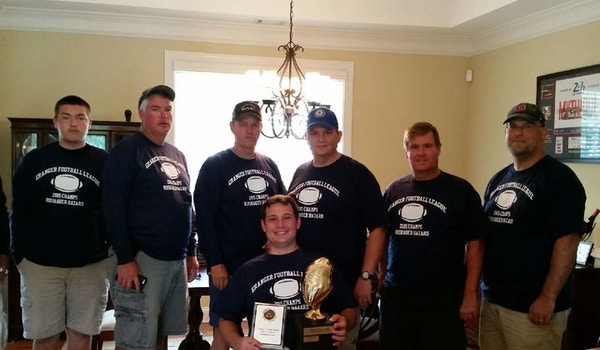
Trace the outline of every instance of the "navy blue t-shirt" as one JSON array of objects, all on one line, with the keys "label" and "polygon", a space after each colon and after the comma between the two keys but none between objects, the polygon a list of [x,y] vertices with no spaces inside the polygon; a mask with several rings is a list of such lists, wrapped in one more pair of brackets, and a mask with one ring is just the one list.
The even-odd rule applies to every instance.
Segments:
[{"label": "navy blue t-shirt", "polygon": [[[232,277],[221,295],[216,301],[214,311],[223,318],[239,324],[245,316],[251,327],[255,302],[285,305],[288,313],[285,331],[287,345],[295,344],[295,337],[291,314],[307,312],[308,308],[302,297],[301,288],[303,278],[306,268],[321,255],[301,249],[288,254],[280,255],[263,254],[247,262],[238,268]],[[340,274],[338,269],[334,264],[332,279],[333,288],[322,304],[321,310],[331,315],[356,306],[352,292]]]},{"label": "navy blue t-shirt", "polygon": [[333,163],[324,167],[314,167],[311,161],[298,167],[291,182],[289,194],[295,198],[299,206],[302,223],[297,236],[298,244],[303,248],[323,254],[337,264],[349,285],[354,286],[361,272],[366,243],[367,232],[379,227],[388,227],[389,223],[384,206],[380,187],[374,175],[362,164],[344,154]]},{"label": "navy blue t-shirt", "polygon": [[11,251],[17,264],[24,258],[40,265],[62,267],[79,267],[105,259],[107,255],[107,245],[101,210],[101,198],[102,170],[108,154],[103,150],[87,145],[80,149],[72,150],[64,148],[55,142],[33,150],[26,154],[16,168],[12,183],[13,195],[11,223],[12,227],[12,236]]},{"label": "navy blue t-shirt", "polygon": [[266,240],[260,222],[260,209],[266,198],[275,194],[283,194],[285,190],[278,167],[270,158],[258,153],[251,159],[239,157],[230,148],[208,158],[201,167],[194,191],[194,201],[199,245],[199,249],[205,257],[208,267],[219,264],[225,264],[231,275],[241,264],[261,254]]},{"label": "navy blue t-shirt", "polygon": [[[397,287],[408,293],[427,294],[431,306],[437,299],[442,303],[460,304],[464,290],[466,271],[464,259],[466,242],[481,238],[485,218],[479,195],[466,180],[441,171],[438,177],[425,181],[416,181],[411,174],[398,179],[390,184],[384,192],[384,199],[391,225],[389,232],[388,259],[387,273],[384,284]],[[412,300],[405,300],[409,305]]]},{"label": "navy blue t-shirt", "polygon": [[[484,262],[481,287],[483,295],[488,301],[519,312],[528,312],[530,306],[539,295],[549,270],[554,244],[559,237],[574,233],[582,233],[586,195],[583,186],[572,170],[564,164],[547,155],[531,167],[522,171],[516,171],[511,164],[492,177],[486,189],[484,197],[484,208],[489,220],[489,229],[484,236],[485,246]],[[566,310],[571,306],[572,300],[571,277],[565,284],[556,301],[555,312]]]},{"label": "navy blue t-shirt", "polygon": [[131,262],[139,250],[156,259],[166,261],[180,260],[195,253],[195,238],[191,235],[192,201],[189,185],[189,177],[185,157],[178,149],[167,143],[158,146],[141,133],[137,132],[120,141],[111,152],[106,162],[104,171],[103,210],[109,242],[114,248],[119,264]]}]

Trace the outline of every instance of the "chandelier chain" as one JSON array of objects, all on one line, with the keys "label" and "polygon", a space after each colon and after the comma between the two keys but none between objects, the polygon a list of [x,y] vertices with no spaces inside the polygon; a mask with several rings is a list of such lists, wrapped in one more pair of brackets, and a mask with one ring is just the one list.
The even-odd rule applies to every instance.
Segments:
[{"label": "chandelier chain", "polygon": [[305,99],[303,95],[303,83],[306,78],[296,60],[296,53],[305,51],[303,47],[293,42],[293,31],[294,1],[290,0],[289,25],[289,42],[285,44],[278,46],[277,50],[285,54],[284,61],[276,72],[279,80],[279,92],[273,91],[273,96],[267,99],[263,99],[261,109],[265,126],[261,131],[261,134],[268,138],[288,138],[291,136],[297,139],[306,139],[306,119],[309,112],[309,105],[313,108],[322,104],[315,102],[310,102]]},{"label": "chandelier chain", "polygon": [[294,15],[293,10],[294,4],[293,0],[290,3],[290,27],[289,40],[291,44],[293,41],[293,17]]}]

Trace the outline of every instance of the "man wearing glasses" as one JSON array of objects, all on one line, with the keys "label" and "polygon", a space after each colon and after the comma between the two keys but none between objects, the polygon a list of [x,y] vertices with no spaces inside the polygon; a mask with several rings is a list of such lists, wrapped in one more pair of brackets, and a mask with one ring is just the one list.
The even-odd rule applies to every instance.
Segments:
[{"label": "man wearing glasses", "polygon": [[489,220],[489,228],[484,235],[485,253],[481,287],[484,300],[481,317],[480,347],[487,350],[514,349],[560,349],[562,335],[566,325],[572,297],[571,281],[576,249],[580,238],[586,197],[583,186],[573,171],[561,162],[545,154],[543,145],[547,134],[544,115],[537,106],[529,103],[521,103],[510,110],[504,122],[506,144],[513,157],[513,163],[507,166],[492,177],[484,193],[484,208]]}]

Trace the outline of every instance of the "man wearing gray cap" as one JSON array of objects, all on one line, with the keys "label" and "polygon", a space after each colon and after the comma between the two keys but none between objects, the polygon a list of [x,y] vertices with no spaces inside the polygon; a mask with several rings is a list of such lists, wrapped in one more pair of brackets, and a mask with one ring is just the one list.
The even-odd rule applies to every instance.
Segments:
[{"label": "man wearing gray cap", "polygon": [[175,93],[169,86],[159,85],[142,92],[138,102],[139,116],[141,120],[140,132],[121,140],[111,152],[106,162],[103,175],[104,184],[102,202],[108,240],[115,252],[118,264],[111,280],[111,292],[116,316],[115,335],[116,349],[165,349],[167,335],[184,334],[187,330],[187,313],[186,309],[187,283],[197,277],[198,271],[195,236],[192,231],[192,203],[186,159],[179,149],[164,141],[171,128],[173,117],[172,110]]},{"label": "man wearing gray cap", "polygon": [[205,160],[200,170],[194,191],[194,201],[199,244],[199,248],[206,259],[210,278],[209,282],[210,300],[210,323],[214,328],[212,350],[228,349],[219,332],[219,316],[213,312],[213,305],[228,283],[230,277],[240,265],[262,253],[266,240],[260,224],[260,209],[264,201],[271,195],[285,193],[285,188],[278,168],[273,160],[255,151],[255,147],[262,129],[262,117],[259,105],[252,101],[242,101],[234,107],[230,124],[230,129],[235,138],[233,147],[219,152]]},{"label": "man wearing gray cap", "polygon": [[529,103],[521,103],[510,110],[504,122],[506,144],[513,157],[513,162],[493,176],[486,189],[484,197],[484,208],[489,220],[489,227],[484,235],[485,251],[481,288],[484,299],[480,325],[480,345],[482,349],[491,350],[517,349],[521,350],[560,349],[562,336],[565,329],[572,300],[571,282],[576,250],[582,231],[586,196],[583,186],[573,171],[564,164],[545,154],[543,145],[547,134],[544,115],[537,106]]}]

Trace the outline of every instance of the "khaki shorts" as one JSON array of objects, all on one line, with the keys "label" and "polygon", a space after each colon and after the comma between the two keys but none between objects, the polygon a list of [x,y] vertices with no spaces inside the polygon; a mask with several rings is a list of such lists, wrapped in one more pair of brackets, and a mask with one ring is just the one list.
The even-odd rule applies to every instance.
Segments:
[{"label": "khaki shorts", "polygon": [[28,339],[41,339],[57,335],[68,328],[87,335],[94,335],[99,333],[102,319],[107,303],[109,282],[108,277],[111,257],[99,262],[76,268],[66,268],[38,265],[24,258],[19,264],[18,268],[21,275],[21,300],[23,328],[23,336]]},{"label": "khaki shorts", "polygon": [[508,309],[482,299],[482,311],[480,321],[480,345],[481,349],[490,350],[551,350],[560,349],[562,338],[567,322],[570,309],[553,314],[551,323],[548,325],[537,325],[530,322],[528,314]]}]

